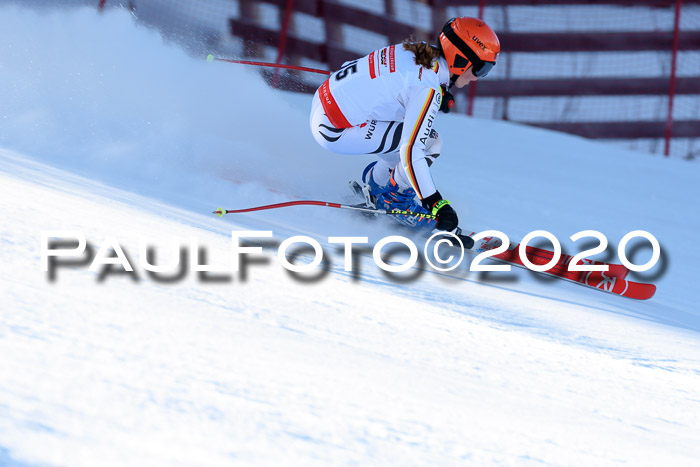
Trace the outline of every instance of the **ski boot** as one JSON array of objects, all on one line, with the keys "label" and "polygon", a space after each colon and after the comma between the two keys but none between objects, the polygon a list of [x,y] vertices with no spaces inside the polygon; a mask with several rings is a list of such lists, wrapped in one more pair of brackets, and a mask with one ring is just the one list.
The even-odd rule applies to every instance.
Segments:
[{"label": "ski boot", "polygon": [[[365,168],[362,178],[364,185],[362,189],[367,205],[378,209],[397,210],[430,215],[429,211],[427,211],[416,197],[416,193],[414,189],[408,188],[401,189],[394,179],[394,171],[391,172],[390,179],[386,186],[382,187],[373,181],[372,170],[375,163],[372,163]],[[434,220],[428,217],[409,215],[393,217],[400,223],[411,228],[424,227],[434,228],[435,224]]]}]

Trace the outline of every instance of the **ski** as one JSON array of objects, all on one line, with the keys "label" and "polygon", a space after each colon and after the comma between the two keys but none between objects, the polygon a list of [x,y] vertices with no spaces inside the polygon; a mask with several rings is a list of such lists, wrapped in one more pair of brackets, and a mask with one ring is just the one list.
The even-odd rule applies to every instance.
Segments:
[{"label": "ski", "polygon": [[[560,258],[554,266],[545,272],[552,275],[556,275],[567,279],[578,280],[586,271],[570,271],[569,268],[573,259],[573,255],[561,254]],[[528,246],[527,245],[525,255],[532,264],[539,265],[547,264],[554,256],[554,252],[549,250]],[[587,265],[603,265],[609,267],[605,274],[609,277],[615,277],[619,279],[624,279],[630,271],[624,265],[597,261],[588,259],[583,259],[582,264]],[[511,244],[506,251],[494,257],[505,260],[511,263],[516,263],[520,266],[525,266],[519,255],[520,243]],[[497,243],[485,242],[478,251],[481,252],[495,249],[501,246],[500,239]],[[477,232],[472,232],[469,236],[475,236]]]},{"label": "ski", "polygon": [[[559,261],[551,268],[545,271],[532,271],[547,276],[554,277],[578,284],[590,288],[621,296],[638,300],[646,300],[652,298],[656,291],[656,285],[631,281],[625,279],[629,271],[625,266],[616,264],[584,259],[582,264],[607,265],[609,271],[570,271],[569,266],[574,256],[562,255]],[[525,264],[520,257],[519,251],[521,247],[519,243],[510,245],[506,251],[489,257],[491,259],[514,266],[530,270]],[[527,246],[525,255],[530,262],[536,265],[543,265],[549,262],[555,254],[551,251]],[[495,237],[486,237],[478,240],[471,252],[478,253],[493,250],[501,246],[501,240]],[[472,232],[469,236],[475,236],[477,232]]]},{"label": "ski", "polygon": [[[629,271],[625,266],[616,264],[584,259],[582,264],[607,265],[609,271],[569,271],[569,269],[573,256],[563,254],[556,264],[546,271],[533,271],[526,266],[518,253],[521,247],[520,243],[510,244],[506,251],[489,257],[489,259],[506,264],[529,270],[538,274],[568,281],[589,288],[637,300],[646,300],[652,298],[656,291],[656,285],[631,281],[625,279]],[[493,250],[503,245],[498,237],[485,237],[475,241],[473,247],[466,251],[474,255]],[[539,265],[547,264],[554,256],[553,251],[527,246],[526,251],[526,257],[532,264]],[[466,238],[472,240],[478,234],[472,231]]]}]

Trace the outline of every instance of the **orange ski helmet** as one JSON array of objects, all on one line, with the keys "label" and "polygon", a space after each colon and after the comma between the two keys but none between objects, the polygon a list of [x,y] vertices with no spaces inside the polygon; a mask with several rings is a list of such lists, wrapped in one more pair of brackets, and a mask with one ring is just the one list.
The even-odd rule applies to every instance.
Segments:
[{"label": "orange ski helmet", "polygon": [[497,35],[489,26],[478,18],[468,17],[457,17],[449,20],[444,26],[439,36],[439,42],[448,64],[449,70],[456,75],[462,75],[471,65],[473,74],[478,77],[486,76],[496,62],[500,49],[500,45]]}]

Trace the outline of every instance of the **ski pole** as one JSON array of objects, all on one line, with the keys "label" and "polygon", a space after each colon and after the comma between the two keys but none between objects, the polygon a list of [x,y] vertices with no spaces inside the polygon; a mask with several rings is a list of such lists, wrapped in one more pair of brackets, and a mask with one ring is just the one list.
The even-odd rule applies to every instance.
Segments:
[{"label": "ski pole", "polygon": [[214,57],[211,53],[207,57],[207,61],[221,61],[231,63],[248,65],[269,67],[290,69],[311,72],[328,75],[332,73],[329,71],[306,67],[273,63],[253,61],[243,60],[226,59]]},{"label": "ski pole", "polygon": [[435,220],[435,215],[392,209],[394,210],[370,208],[322,201],[304,200],[295,201],[266,205],[234,210],[228,210],[220,208],[212,212],[220,217],[226,214],[240,213],[257,211],[274,209],[292,206],[307,205],[321,206],[335,208],[352,210],[376,214],[401,216],[402,215]]}]

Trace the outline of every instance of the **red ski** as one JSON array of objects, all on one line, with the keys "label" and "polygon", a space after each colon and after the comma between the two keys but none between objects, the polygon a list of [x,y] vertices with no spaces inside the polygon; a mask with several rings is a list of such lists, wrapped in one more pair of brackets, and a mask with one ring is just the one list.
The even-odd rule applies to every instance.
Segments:
[{"label": "red ski", "polygon": [[[569,265],[574,257],[562,254],[560,259],[553,267],[540,273],[570,281],[587,287],[622,296],[639,300],[647,300],[655,295],[656,285],[625,280],[629,270],[623,265],[596,261],[587,259],[582,260],[584,264],[601,265],[607,265],[609,270],[604,272],[596,271],[569,271]],[[519,256],[519,251],[521,247],[518,242],[510,245],[506,251],[490,257],[495,260],[519,267],[528,269]],[[532,264],[539,265],[547,264],[554,256],[553,251],[527,246],[525,255]],[[493,237],[486,237],[476,242],[472,251],[478,253],[495,249],[501,245],[500,239]],[[470,236],[475,236],[477,232],[472,232]]]}]

